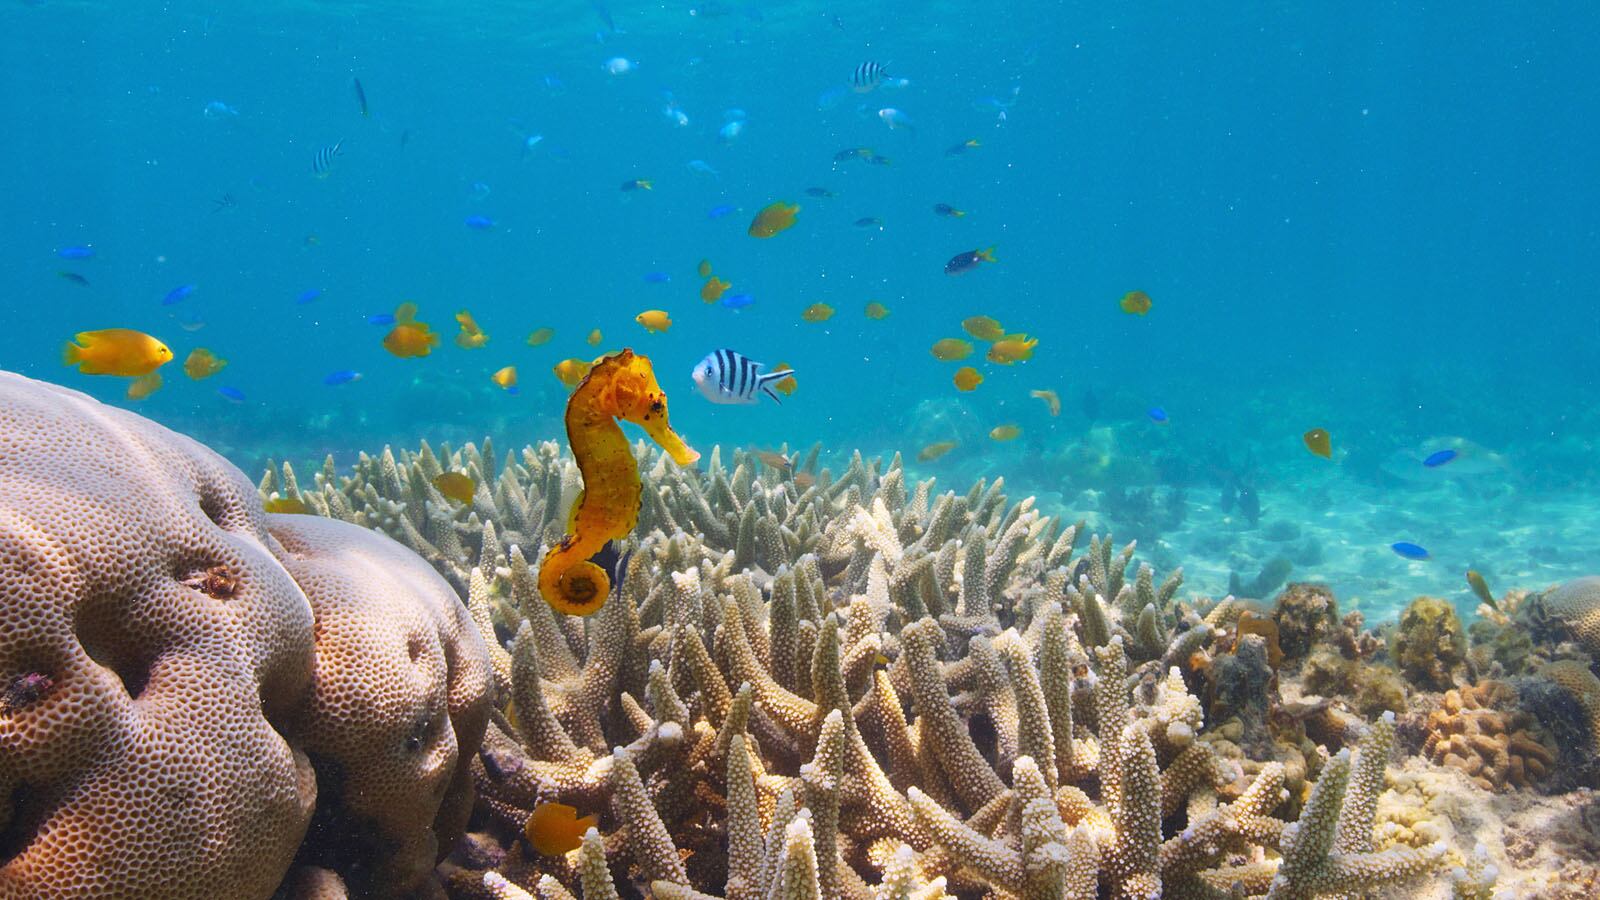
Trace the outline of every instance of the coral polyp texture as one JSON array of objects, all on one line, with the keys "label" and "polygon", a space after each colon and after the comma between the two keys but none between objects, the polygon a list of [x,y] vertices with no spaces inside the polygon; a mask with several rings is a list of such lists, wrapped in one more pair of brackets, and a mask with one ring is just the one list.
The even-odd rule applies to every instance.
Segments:
[{"label": "coral polyp texture", "polygon": [[[0,897],[266,898],[290,882],[314,897],[353,888],[394,897],[429,888],[438,843],[452,845],[470,810],[470,787],[459,759],[473,757],[489,708],[489,667],[481,640],[449,587],[410,551],[369,531],[327,521],[266,516],[247,477],[195,441],[75,392],[0,372],[0,770]],[[338,842],[303,840],[322,821],[345,823],[357,839]]]}]

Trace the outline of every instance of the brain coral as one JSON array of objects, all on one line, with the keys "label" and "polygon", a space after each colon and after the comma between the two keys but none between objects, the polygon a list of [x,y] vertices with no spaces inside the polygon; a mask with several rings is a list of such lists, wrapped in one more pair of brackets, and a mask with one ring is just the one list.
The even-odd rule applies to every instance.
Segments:
[{"label": "brain coral", "polygon": [[265,897],[277,887],[311,818],[316,789],[308,759],[285,739],[282,725],[308,690],[312,673],[312,609],[306,598],[272,554],[253,485],[225,460],[190,439],[71,391],[0,372],[0,594],[5,606],[0,635],[0,887],[0,897]]},{"label": "brain coral", "polygon": [[1594,657],[1600,658],[1600,576],[1584,576],[1564,583],[1538,596],[1536,603],[1546,616],[1565,627],[1583,648]]},{"label": "brain coral", "polygon": [[316,619],[316,695],[297,724],[317,770],[325,796],[308,850],[330,851],[355,839],[379,849],[364,852],[370,863],[350,875],[355,891],[393,897],[417,889],[433,870],[439,844],[448,847],[465,826],[473,795],[468,767],[456,765],[460,756],[475,754],[487,724],[490,677],[485,646],[452,588],[427,562],[386,537],[348,523],[312,516],[268,515],[268,530],[282,545],[281,561],[312,602]]}]

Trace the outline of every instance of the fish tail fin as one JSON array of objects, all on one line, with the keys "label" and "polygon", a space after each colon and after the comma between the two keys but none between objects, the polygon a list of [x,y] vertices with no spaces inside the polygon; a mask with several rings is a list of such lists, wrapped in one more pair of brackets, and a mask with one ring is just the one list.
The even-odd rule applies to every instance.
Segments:
[{"label": "fish tail fin", "polygon": [[795,371],[791,368],[763,374],[758,377],[757,381],[761,390],[781,405],[782,401],[772,386],[777,382],[794,375]]},{"label": "fish tail fin", "polygon": [[81,347],[77,344],[72,342],[67,342],[64,346],[62,352],[63,365],[70,366],[78,365],[83,360],[82,352],[85,348]]},{"label": "fish tail fin", "polygon": [[993,263],[998,262],[994,253],[995,248],[991,246],[979,252],[979,256],[986,262]]},{"label": "fish tail fin", "polygon": [[775,403],[779,404],[781,407],[782,401],[779,395],[775,392],[771,386],[767,384],[761,385],[761,389],[765,394],[773,399]]},{"label": "fish tail fin", "polygon": [[953,210],[952,213],[953,216],[958,218],[963,217],[967,214],[964,210]]}]

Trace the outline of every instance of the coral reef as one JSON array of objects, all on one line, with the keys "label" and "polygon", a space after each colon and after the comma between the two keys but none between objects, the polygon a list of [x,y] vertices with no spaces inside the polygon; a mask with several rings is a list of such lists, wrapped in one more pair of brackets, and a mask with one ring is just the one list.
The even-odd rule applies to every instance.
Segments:
[{"label": "coral reef", "polygon": [[[184,436],[71,391],[0,372],[0,593],[6,598],[0,657],[0,896],[269,897],[288,879],[311,895],[341,895],[346,884],[389,897],[432,891],[436,844],[452,844],[470,812],[471,787],[457,759],[474,757],[488,710],[489,671],[483,643],[448,586],[410,552],[372,532],[325,520],[265,515],[248,479],[219,456]],[[301,843],[323,821],[355,826],[354,836]]]},{"label": "coral reef", "polygon": [[1544,626],[1560,630],[1577,642],[1592,659],[1600,659],[1600,575],[1574,579],[1528,599],[1529,617]]},{"label": "coral reef", "polygon": [[1427,715],[1422,753],[1435,763],[1459,768],[1486,790],[1497,791],[1528,787],[1550,774],[1555,760],[1555,749],[1532,730],[1533,718],[1516,707],[1516,691],[1507,685],[1496,682],[1484,682],[1479,685],[1450,690],[1444,695],[1441,707]]},{"label": "coral reef", "polygon": [[1291,660],[1303,659],[1317,643],[1326,641],[1336,633],[1339,625],[1338,603],[1326,585],[1310,583],[1291,583],[1278,596],[1274,605],[1273,618],[1278,627],[1279,645],[1285,657]]},{"label": "coral reef", "polygon": [[1416,598],[1402,613],[1393,641],[1393,655],[1400,670],[1409,680],[1427,689],[1445,690],[1451,687],[1464,665],[1467,650],[1465,629],[1451,604],[1444,600],[1425,596]]}]

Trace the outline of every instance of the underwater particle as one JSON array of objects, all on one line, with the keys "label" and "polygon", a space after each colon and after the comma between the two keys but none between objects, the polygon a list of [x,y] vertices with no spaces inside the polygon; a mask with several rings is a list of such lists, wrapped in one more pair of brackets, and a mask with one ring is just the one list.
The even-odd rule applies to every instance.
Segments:
[{"label": "underwater particle", "polygon": [[968,150],[980,147],[982,143],[976,138],[972,138],[957,144],[953,145],[945,150],[946,157],[955,157],[965,154]]},{"label": "underwater particle", "polygon": [[467,216],[464,220],[464,224],[468,229],[478,231],[485,231],[492,230],[495,226],[495,220],[486,216],[476,214]]},{"label": "underwater particle", "polygon": [[929,350],[935,358],[944,361],[957,361],[970,356],[974,349],[971,343],[958,338],[946,338],[936,341]]},{"label": "underwater particle", "polygon": [[967,318],[962,321],[961,325],[964,331],[975,339],[988,342],[998,341],[1004,339],[1006,333],[999,321],[991,317],[979,315]]},{"label": "underwater particle", "polygon": [[881,320],[887,317],[890,313],[889,309],[883,304],[879,302],[874,301],[867,304],[864,311],[866,317],[875,320]]},{"label": "underwater particle", "polygon": [[471,504],[476,491],[476,482],[471,477],[459,472],[444,472],[434,478],[431,483],[443,496],[464,504]]},{"label": "underwater particle", "polygon": [[1331,458],[1331,439],[1329,433],[1323,428],[1314,428],[1305,432],[1302,437],[1304,444],[1311,453],[1323,458]]},{"label": "underwater particle", "polygon": [[834,315],[834,308],[827,304],[819,302],[811,304],[802,311],[801,316],[802,320],[809,323],[818,323],[826,321]]},{"label": "underwater particle", "polygon": [[236,387],[230,386],[222,386],[217,388],[216,393],[221,397],[231,403],[236,404],[242,404],[247,401],[244,393]]},{"label": "underwater particle", "polygon": [[716,303],[732,285],[728,282],[716,276],[710,276],[702,287],[700,294],[703,301],[707,303]]},{"label": "underwater particle", "polygon": [[736,294],[727,294],[722,297],[719,304],[724,308],[735,310],[747,308],[753,304],[755,298],[751,295],[747,293],[740,293]]},{"label": "underwater particle", "polygon": [[78,245],[59,248],[56,252],[57,257],[67,260],[87,260],[95,257],[95,251],[92,245]]},{"label": "underwater particle", "polygon": [[952,441],[945,441],[932,443],[923,447],[917,454],[917,460],[921,462],[930,462],[938,459],[958,446],[958,442]]},{"label": "underwater particle", "polygon": [[1147,410],[1147,415],[1151,421],[1157,424],[1164,425],[1169,423],[1169,416],[1162,406],[1153,406]]},{"label": "underwater particle", "polygon": [[770,238],[794,225],[800,206],[782,201],[777,201],[761,209],[751,222],[747,232],[750,236],[761,239]]},{"label": "underwater particle", "polygon": [[218,357],[207,348],[199,347],[190,351],[183,364],[184,373],[192,380],[202,380],[218,373],[228,364],[226,360]]},{"label": "underwater particle", "polygon": [[167,292],[162,299],[162,306],[170,306],[181,302],[194,294],[198,289],[197,285],[191,284],[185,284],[176,287]]},{"label": "underwater particle", "polygon": [[1146,315],[1151,309],[1153,304],[1150,297],[1145,292],[1134,290],[1124,295],[1119,302],[1119,307],[1124,313],[1141,316]]},{"label": "underwater particle", "polygon": [[1059,416],[1061,408],[1061,402],[1059,396],[1054,390],[1046,389],[1030,390],[1030,396],[1045,402],[1052,417]]},{"label": "underwater particle", "polygon": [[161,341],[145,333],[130,329],[114,328],[76,333],[73,343],[67,343],[63,349],[63,363],[68,366],[77,366],[81,374],[133,377],[149,374],[173,359],[172,351]]},{"label": "underwater particle", "polygon": [[945,203],[937,203],[932,208],[935,214],[942,217],[960,218],[965,216],[966,212]]},{"label": "underwater particle", "polygon": [[553,328],[545,327],[540,327],[529,333],[526,339],[526,345],[534,347],[541,346],[549,342],[554,336],[555,332]]},{"label": "underwater particle", "polygon": [[598,346],[603,340],[602,331],[598,328],[594,328],[586,338],[586,342],[592,346]]},{"label": "underwater particle", "polygon": [[960,253],[951,258],[944,266],[945,274],[954,276],[963,274],[976,268],[983,263],[997,263],[993,247],[980,250],[973,250]]},{"label": "underwater particle", "polygon": [[1474,570],[1467,570],[1465,577],[1473,593],[1484,603],[1492,609],[1498,610],[1499,606],[1492,593],[1484,577],[1478,572]]},{"label": "underwater particle", "polygon": [[648,332],[657,333],[665,332],[672,326],[672,321],[666,311],[657,309],[644,310],[634,318]]},{"label": "underwater particle", "polygon": [[1008,423],[996,427],[989,432],[989,437],[998,442],[1006,442],[1017,438],[1021,433],[1021,428],[1015,424]]},{"label": "underwater particle", "polygon": [[455,338],[456,345],[464,349],[473,349],[480,348],[487,343],[489,337],[476,322],[469,310],[462,309],[455,314],[455,318],[459,326],[459,331]]},{"label": "underwater particle", "polygon": [[971,366],[964,366],[955,371],[953,381],[957,389],[962,392],[969,392],[976,389],[984,380],[983,375],[975,368]]},{"label": "underwater particle", "polygon": [[327,386],[336,386],[351,383],[360,380],[363,376],[359,371],[351,370],[340,370],[331,373],[323,378],[323,384]]},{"label": "underwater particle", "polygon": [[793,367],[787,362],[781,361],[774,366],[776,371],[790,370],[791,374],[787,377],[773,383],[772,387],[786,396],[790,396],[797,390],[798,384],[793,374]]},{"label": "underwater particle", "polygon": [[89,280],[84,276],[76,272],[64,271],[58,271],[57,275],[61,278],[75,284],[86,288],[91,287]]},{"label": "underwater particle", "polygon": [[1038,339],[1020,335],[1008,335],[991,345],[986,355],[989,362],[1006,365],[1031,360]]},{"label": "underwater particle", "polygon": [[1389,545],[1392,551],[1403,558],[1415,561],[1423,561],[1431,559],[1429,552],[1421,546],[1413,542],[1400,541]]},{"label": "underwater particle", "polygon": [[306,514],[311,511],[302,500],[292,497],[275,497],[263,502],[263,510],[268,513],[285,514]]},{"label": "underwater particle", "polygon": [[692,372],[692,379],[702,395],[712,402],[719,404],[750,405],[758,403],[757,390],[762,391],[776,401],[781,402],[773,390],[777,382],[793,376],[793,370],[781,365],[771,371],[765,371],[765,365],[731,349],[723,348],[710,353],[696,364]]},{"label": "underwater particle", "polygon": [[142,400],[151,395],[163,385],[162,377],[159,372],[150,372],[131,381],[126,391],[127,399],[135,401]]},{"label": "underwater particle", "polygon": [[697,273],[699,277],[706,278],[711,276],[713,269],[712,264],[709,259],[701,259],[697,266]]},{"label": "underwater particle", "polygon": [[546,802],[538,805],[526,821],[523,831],[530,845],[543,856],[559,856],[581,847],[584,833],[589,829],[598,826],[598,815],[592,814],[579,818],[574,807],[555,802]]},{"label": "underwater particle", "polygon": [[1458,451],[1451,449],[1444,449],[1431,454],[1424,459],[1422,464],[1426,467],[1431,468],[1436,468],[1444,465],[1456,459],[1459,455]]},{"label": "underwater particle", "polygon": [[517,372],[515,366],[506,366],[491,374],[490,379],[497,385],[509,393],[515,393],[517,385]]},{"label": "underwater particle", "polygon": [[315,177],[325,179],[330,175],[336,158],[342,155],[342,140],[332,145],[322,147],[314,152],[311,169]]},{"label": "underwater particle", "polygon": [[575,358],[569,358],[561,361],[553,367],[553,372],[560,381],[569,388],[576,387],[588,374],[593,366],[590,362]]},{"label": "underwater particle", "polygon": [[653,191],[653,182],[645,179],[632,179],[623,182],[620,187],[621,192],[649,191]]}]

